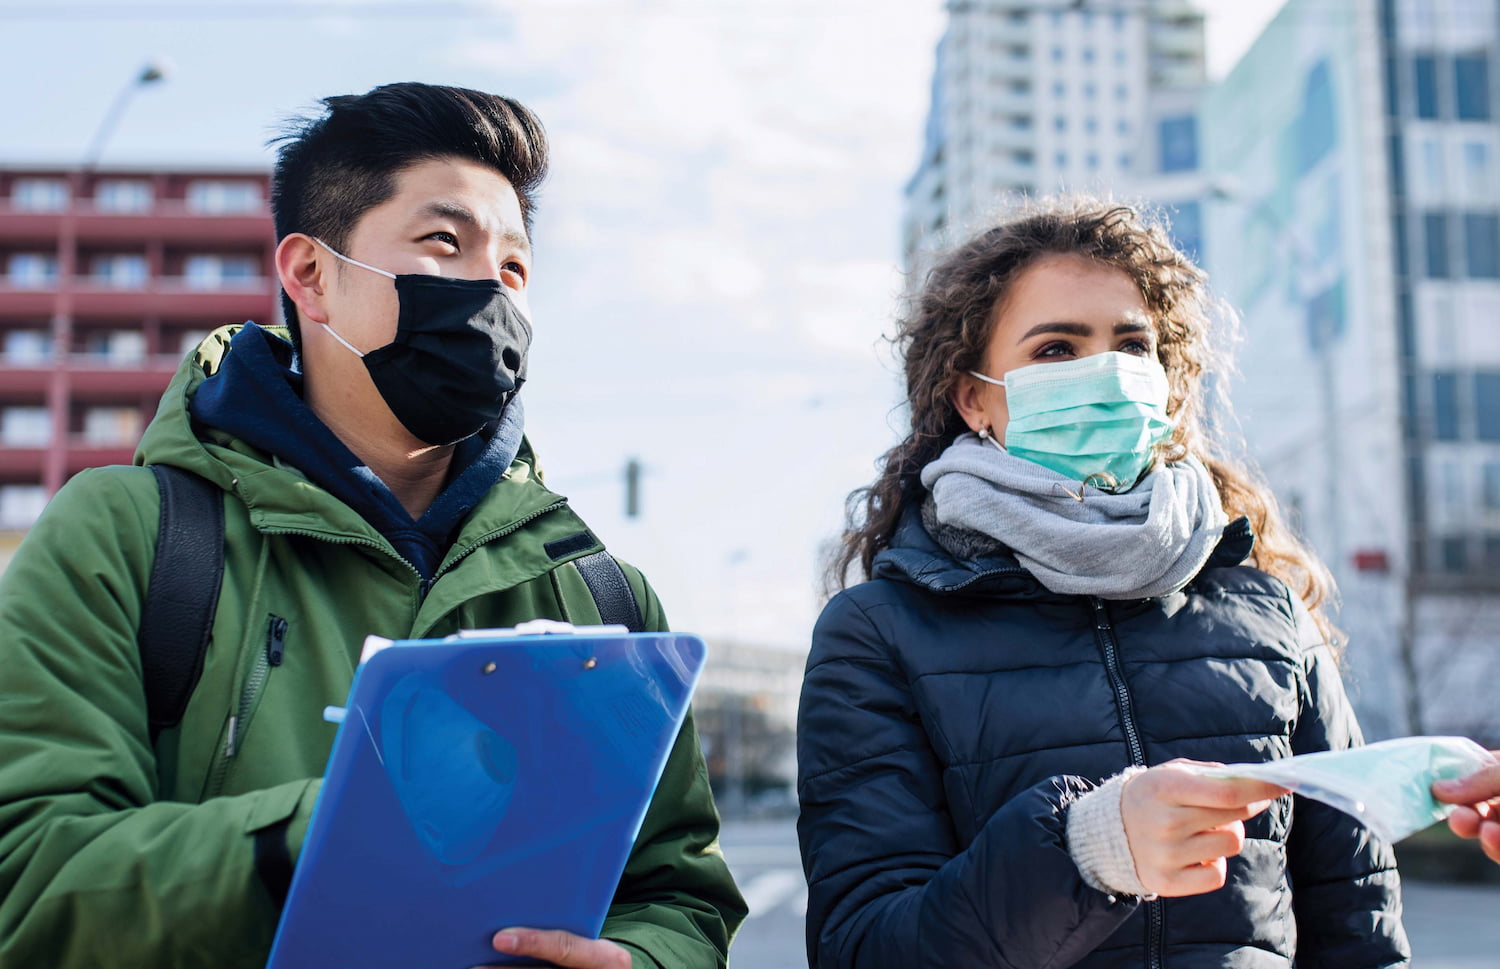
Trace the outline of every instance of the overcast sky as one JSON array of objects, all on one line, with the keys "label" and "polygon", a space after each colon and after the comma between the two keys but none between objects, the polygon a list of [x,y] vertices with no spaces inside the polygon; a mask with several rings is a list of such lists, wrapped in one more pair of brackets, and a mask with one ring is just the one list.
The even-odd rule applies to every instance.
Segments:
[{"label": "overcast sky", "polygon": [[[552,139],[554,168],[539,206],[532,302],[537,332],[526,393],[529,430],[552,486],[566,494],[612,548],[648,572],[676,628],[800,648],[816,616],[816,553],[839,529],[843,495],[872,478],[875,458],[896,439],[889,417],[898,391],[883,344],[898,289],[900,190],[917,159],[936,42],[944,25],[939,0],[550,0],[527,3],[372,2],[1,0],[0,162],[77,160],[118,90],[153,56],[172,61],[169,80],[137,92],[106,150],[103,163],[270,165],[264,143],[280,120],[325,96],[407,79],[458,84],[515,95],[540,113]],[[1222,75],[1282,0],[1208,1],[1211,72]],[[621,469],[629,455],[645,463],[643,517],[622,517]]]}]

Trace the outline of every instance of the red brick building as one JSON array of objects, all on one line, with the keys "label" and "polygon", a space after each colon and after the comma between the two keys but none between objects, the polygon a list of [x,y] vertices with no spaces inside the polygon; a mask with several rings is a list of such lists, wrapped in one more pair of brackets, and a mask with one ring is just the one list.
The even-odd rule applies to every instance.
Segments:
[{"label": "red brick building", "polygon": [[0,167],[0,531],[25,530],[66,478],[86,467],[130,461],[135,445],[186,349],[214,326],[248,319],[275,322],[279,315],[273,260],[274,238],[268,203],[269,176],[260,170],[65,169]]}]

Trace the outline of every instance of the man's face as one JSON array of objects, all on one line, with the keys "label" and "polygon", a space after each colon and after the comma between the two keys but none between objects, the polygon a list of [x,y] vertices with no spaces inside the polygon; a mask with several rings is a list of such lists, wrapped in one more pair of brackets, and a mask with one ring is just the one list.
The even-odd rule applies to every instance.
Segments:
[{"label": "man's face", "polygon": [[[457,158],[439,158],[418,163],[397,174],[395,195],[364,214],[344,245],[344,255],[394,274],[429,274],[466,279],[498,279],[505,285],[514,304],[530,318],[526,292],[531,270],[531,254],[517,195],[507,179],[489,167]],[[396,333],[399,304],[391,279],[339,261],[324,251],[331,278],[327,304],[330,327],[365,353],[392,341]]]}]

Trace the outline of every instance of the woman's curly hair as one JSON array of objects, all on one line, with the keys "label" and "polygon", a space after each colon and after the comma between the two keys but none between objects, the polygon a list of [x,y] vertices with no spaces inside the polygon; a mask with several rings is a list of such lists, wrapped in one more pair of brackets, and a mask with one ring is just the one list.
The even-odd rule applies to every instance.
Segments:
[{"label": "woman's curly hair", "polygon": [[919,472],[968,428],[953,403],[957,383],[965,372],[980,369],[1000,304],[1023,271],[1048,256],[1080,256],[1124,272],[1139,288],[1157,330],[1157,354],[1169,380],[1168,412],[1175,424],[1171,437],[1159,447],[1159,456],[1170,463],[1194,454],[1209,469],[1229,517],[1248,516],[1257,538],[1250,563],[1286,582],[1307,604],[1327,640],[1337,648],[1343,639],[1322,610],[1337,598],[1332,576],[1311,551],[1286,525],[1271,492],[1248,461],[1231,456],[1222,426],[1228,408],[1206,406],[1205,373],[1226,376],[1227,362],[1208,340],[1216,307],[1208,293],[1205,274],[1174,245],[1162,224],[1129,206],[1082,195],[1039,201],[1014,218],[981,232],[939,259],[898,325],[893,340],[904,366],[910,427],[907,437],[883,456],[877,481],[849,495],[845,531],[828,573],[830,591],[844,586],[856,561],[863,576],[870,576],[876,555],[888,547],[905,508],[925,500]]}]

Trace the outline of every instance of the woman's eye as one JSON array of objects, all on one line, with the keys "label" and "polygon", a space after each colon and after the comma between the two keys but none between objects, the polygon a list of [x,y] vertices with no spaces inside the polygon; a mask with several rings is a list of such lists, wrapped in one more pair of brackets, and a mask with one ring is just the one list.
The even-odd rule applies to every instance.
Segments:
[{"label": "woman's eye", "polygon": [[1073,349],[1071,345],[1064,342],[1053,342],[1045,345],[1038,350],[1033,356],[1038,359],[1071,355],[1073,353]]},{"label": "woman's eye", "polygon": [[1121,352],[1144,356],[1150,356],[1153,352],[1152,348],[1147,341],[1138,339],[1133,339],[1125,342],[1120,348]]}]

